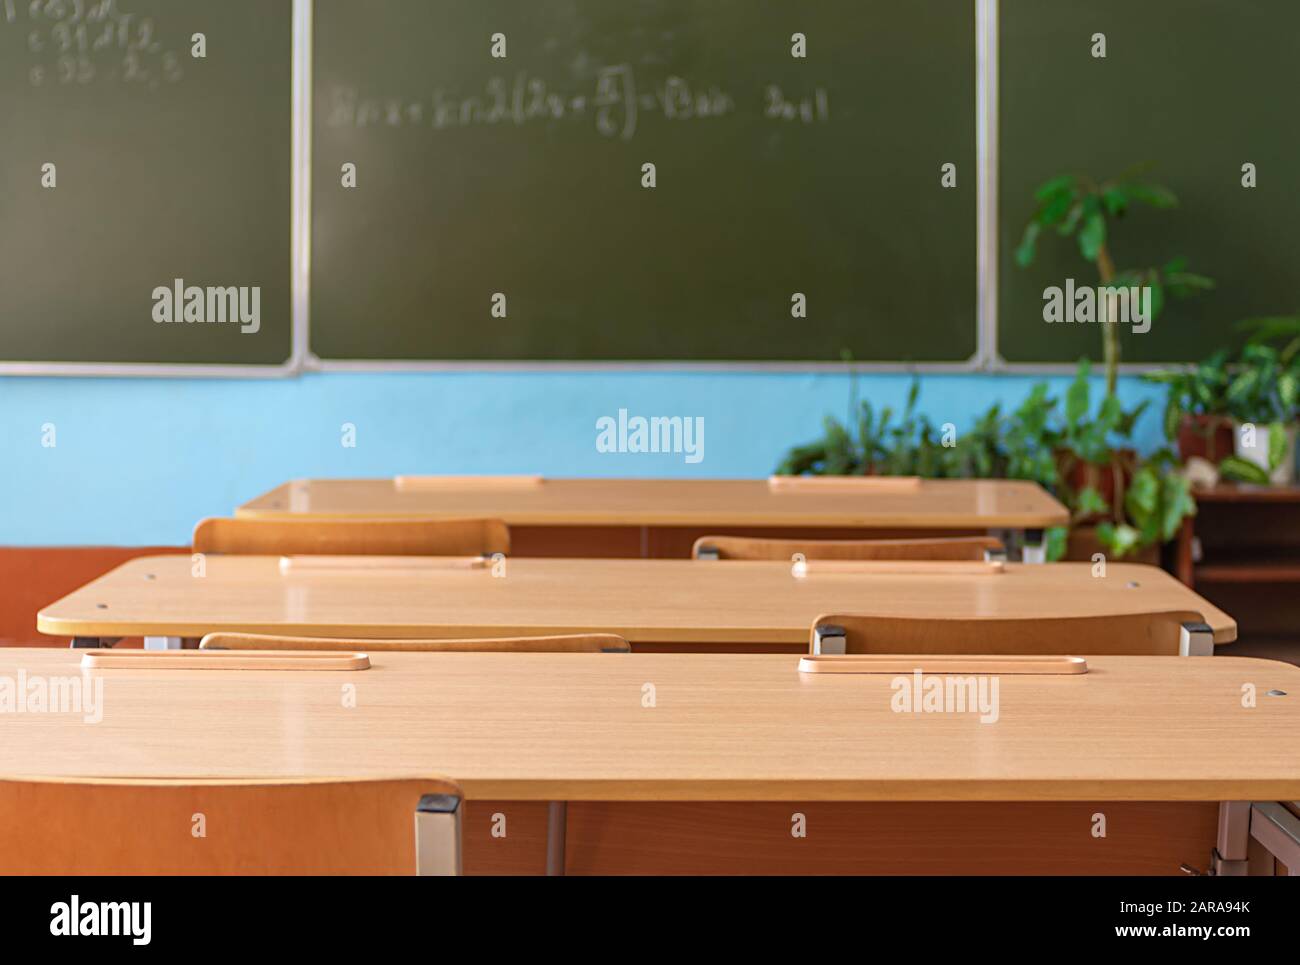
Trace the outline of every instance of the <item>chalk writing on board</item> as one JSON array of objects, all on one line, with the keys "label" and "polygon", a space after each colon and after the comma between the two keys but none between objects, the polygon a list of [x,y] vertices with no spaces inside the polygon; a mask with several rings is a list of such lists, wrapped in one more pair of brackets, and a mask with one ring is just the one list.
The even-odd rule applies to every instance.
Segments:
[{"label": "chalk writing on board", "polygon": [[28,55],[27,82],[34,87],[61,85],[84,85],[105,81],[152,88],[179,82],[183,76],[180,55],[161,41],[154,19],[120,9],[118,0],[0,0],[0,26],[18,35]]},{"label": "chalk writing on board", "polygon": [[[716,84],[702,85],[672,74],[659,81],[640,82],[630,65],[620,64],[599,68],[589,89],[575,92],[555,88],[544,79],[522,72],[509,79],[498,75],[487,80],[481,92],[463,96],[437,88],[427,98],[415,99],[398,96],[363,96],[354,86],[338,85],[329,90],[324,108],[325,125],[335,128],[429,128],[436,130],[545,122],[589,122],[601,136],[631,140],[645,116],[658,117],[670,122],[705,121],[739,113],[736,96]],[[777,85],[766,86],[760,116],[771,120],[819,123],[830,119],[829,93],[822,87],[807,95],[789,96]]]}]

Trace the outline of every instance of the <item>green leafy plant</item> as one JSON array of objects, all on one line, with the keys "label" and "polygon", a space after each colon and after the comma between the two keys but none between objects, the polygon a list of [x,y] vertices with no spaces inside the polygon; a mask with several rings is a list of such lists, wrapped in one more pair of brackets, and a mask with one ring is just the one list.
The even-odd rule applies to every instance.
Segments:
[{"label": "green leafy plant", "polygon": [[[1038,461],[1050,460],[1055,468],[1055,492],[1065,501],[1076,523],[1099,518],[1095,535],[1109,554],[1118,559],[1175,537],[1183,518],[1196,512],[1188,481],[1174,471],[1176,461],[1168,450],[1162,450],[1146,460],[1139,460],[1135,452],[1124,446],[1147,407],[1146,401],[1126,410],[1114,394],[1105,394],[1094,409],[1091,388],[1091,364],[1081,359],[1074,378],[1065,393],[1063,409],[1053,416],[1032,416],[1022,408],[1020,417],[1036,428]],[[1046,386],[1038,386],[1032,395],[1040,412],[1053,413],[1055,406],[1045,408]],[[1100,483],[1107,482],[1110,499],[1101,491]]]},{"label": "green leafy plant", "polygon": [[1249,342],[1259,344],[1273,344],[1282,343],[1281,353],[1290,357],[1300,351],[1300,315],[1285,315],[1252,318],[1243,320],[1237,323],[1236,328],[1249,334]]},{"label": "green leafy plant", "polygon": [[779,475],[863,475],[863,464],[853,438],[840,422],[830,415],[824,418],[823,437],[808,444],[796,445],[789,450],[775,470]]},{"label": "green leafy plant", "polygon": [[1263,342],[1251,341],[1243,347],[1226,393],[1229,411],[1239,422],[1260,424],[1268,427],[1268,462],[1270,471],[1280,466],[1287,450],[1287,424],[1295,420],[1300,398],[1300,341],[1281,348]]},{"label": "green leafy plant", "polygon": [[[1035,384],[1022,403],[1008,413],[997,402],[978,415],[969,429],[953,438],[916,410],[921,386],[914,380],[897,421],[890,407],[876,408],[850,394],[851,431],[837,419],[828,416],[821,439],[789,449],[775,471],[779,474],[839,474],[918,475],[929,478],[999,478],[1031,480],[1054,492],[1067,503],[1076,522],[1099,516],[1104,519],[1097,532],[1108,552],[1120,557],[1168,538],[1189,509],[1190,492],[1163,460],[1120,468],[1120,451],[1113,444],[1127,439],[1146,404],[1126,411],[1114,396],[1106,395],[1093,411],[1090,388],[1090,365],[1085,359],[1067,391],[1063,408],[1044,383]],[[1132,471],[1133,483],[1123,489],[1120,505],[1111,505],[1094,486],[1071,487],[1064,473],[1079,463]],[[1059,526],[1047,532],[1047,559],[1058,560],[1065,554],[1068,530]]]},{"label": "green leafy plant", "polygon": [[1196,514],[1196,506],[1188,479],[1176,472],[1177,458],[1169,449],[1163,449],[1150,457],[1136,470],[1124,498],[1124,517],[1118,521],[1104,521],[1097,526],[1098,540],[1117,558],[1151,545],[1160,545],[1174,538],[1180,529],[1183,519]]},{"label": "green leafy plant", "polygon": [[[851,390],[849,425],[855,426],[856,434],[833,416],[825,416],[822,436],[813,442],[791,447],[775,470],[778,475],[865,475],[879,472],[891,456],[892,448],[898,443],[899,431],[892,424],[893,413],[890,407],[883,407],[877,412],[869,401],[856,402],[856,382]],[[917,387],[915,382],[910,393],[909,411],[914,404]]]},{"label": "green leafy plant", "polygon": [[1258,485],[1268,485],[1270,481],[1269,474],[1262,468],[1254,463],[1236,456],[1229,456],[1220,462],[1218,467],[1221,478],[1231,481],[1247,483]]},{"label": "green leafy plant", "polygon": [[[1271,408],[1280,421],[1292,421],[1300,416],[1300,316],[1276,316],[1242,321],[1237,327],[1253,333],[1240,354],[1238,372],[1229,389],[1230,404],[1238,398],[1249,400],[1247,405],[1266,412]],[[1262,370],[1258,376],[1250,374],[1251,367]],[[1267,398],[1271,388],[1272,399]]]},{"label": "green leafy plant", "polygon": [[1217,352],[1204,361],[1192,367],[1160,370],[1142,375],[1144,381],[1165,385],[1167,389],[1166,403],[1163,416],[1163,426],[1167,438],[1174,441],[1185,418],[1195,416],[1227,418],[1230,408],[1228,389],[1231,381],[1228,350],[1224,349]]},{"label": "green leafy plant", "polygon": [[915,475],[930,478],[946,478],[955,474],[957,467],[954,446],[945,446],[942,429],[934,425],[928,417],[915,413],[920,389],[919,380],[912,380],[904,408],[897,424],[888,429],[888,443],[874,468],[879,474],[892,476]]},{"label": "green leafy plant", "polygon": [[1140,483],[1144,493],[1150,488],[1152,474],[1159,475],[1158,464],[1140,463],[1135,452],[1122,444],[1130,439],[1135,425],[1149,403],[1145,401],[1126,411],[1115,394],[1105,394],[1094,411],[1091,400],[1090,363],[1085,359],[1079,362],[1074,379],[1066,391],[1065,404],[1056,440],[1056,458],[1058,470],[1058,494],[1068,506],[1075,524],[1098,519],[1096,534],[1105,551],[1118,558],[1164,541],[1156,527],[1151,526],[1146,508],[1147,495],[1139,502],[1132,491]]},{"label": "green leafy plant", "polygon": [[1116,438],[1129,439],[1137,420],[1149,405],[1148,399],[1126,411],[1116,396],[1109,393],[1103,397],[1095,413],[1092,411],[1090,377],[1092,364],[1086,359],[1081,359],[1078,365],[1075,377],[1066,393],[1063,419],[1059,437],[1059,448],[1075,459],[1089,464],[1102,466],[1111,464],[1116,454],[1111,442]]},{"label": "green leafy plant", "polygon": [[[1188,272],[1185,259],[1175,258],[1158,267],[1116,269],[1111,245],[1112,227],[1132,206],[1140,204],[1159,209],[1176,208],[1178,198],[1166,188],[1137,180],[1145,165],[1100,182],[1080,175],[1059,175],[1042,184],[1035,193],[1036,210],[1025,229],[1014,258],[1022,269],[1034,263],[1039,239],[1045,229],[1054,229],[1060,237],[1074,237],[1082,256],[1095,266],[1101,287],[1112,288],[1143,286],[1151,288],[1151,317],[1158,316],[1164,305],[1166,292],[1180,298],[1213,287],[1212,279]],[[1105,323],[1102,328],[1107,395],[1115,395],[1121,351],[1117,325]]]},{"label": "green leafy plant", "polygon": [[1055,489],[1057,485],[1057,466],[1055,452],[1061,434],[1052,426],[1058,400],[1049,397],[1047,383],[1036,383],[1023,402],[1009,417],[1002,439],[1002,451],[1005,457],[1005,470],[998,475],[1006,478],[1032,480],[1049,489]]},{"label": "green leafy plant", "polygon": [[951,475],[962,478],[1000,478],[1006,475],[1008,460],[1005,450],[1007,421],[1003,415],[1000,403],[993,403],[990,408],[976,418],[971,428],[960,437],[950,462]]}]

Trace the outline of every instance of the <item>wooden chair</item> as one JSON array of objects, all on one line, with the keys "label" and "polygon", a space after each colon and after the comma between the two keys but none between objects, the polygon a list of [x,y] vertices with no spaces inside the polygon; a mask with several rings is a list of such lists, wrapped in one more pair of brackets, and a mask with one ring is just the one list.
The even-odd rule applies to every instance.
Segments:
[{"label": "wooden chair", "polygon": [[825,615],[816,619],[811,631],[810,654],[879,653],[920,654],[1041,654],[1154,656],[1159,655],[1210,656],[1214,649],[1213,632],[1197,612],[1171,611],[1130,614],[1066,617],[964,618],[938,617],[885,617],[869,615]]},{"label": "wooden chair", "polygon": [[701,536],[692,547],[693,559],[738,560],[790,560],[798,553],[808,560],[897,560],[920,561],[977,561],[1005,552],[1002,543],[993,537],[960,537],[938,538],[841,540],[797,539],[721,536]]},{"label": "wooden chair", "polygon": [[611,634],[584,634],[524,637],[468,639],[396,639],[318,638],[218,632],[205,635],[200,644],[200,649],[217,650],[284,650],[402,652],[521,652],[534,653],[585,652],[627,653],[631,646],[622,637]]},{"label": "wooden chair", "polygon": [[509,531],[505,523],[497,519],[362,519],[298,520],[227,518],[208,518],[200,521],[195,528],[192,542],[195,553],[254,555],[277,555],[464,556],[508,554],[510,549]]},{"label": "wooden chair", "polygon": [[252,780],[44,779],[0,778],[0,873],[13,875],[384,874],[455,875],[461,874],[461,790],[444,779],[403,777],[348,780]]},{"label": "wooden chair", "polygon": [[[387,639],[383,640],[315,638],[233,633],[210,633],[201,640],[200,649],[311,650],[365,650],[373,652],[582,652],[627,653],[631,646],[621,637],[610,634],[588,634],[530,637],[472,639]],[[567,801],[549,803],[548,815],[546,872],[548,876],[564,875],[567,826]]]}]

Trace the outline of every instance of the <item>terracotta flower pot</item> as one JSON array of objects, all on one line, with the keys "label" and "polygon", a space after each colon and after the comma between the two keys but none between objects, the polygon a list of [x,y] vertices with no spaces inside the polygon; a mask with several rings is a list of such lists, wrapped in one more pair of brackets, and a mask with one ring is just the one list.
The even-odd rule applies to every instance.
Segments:
[{"label": "terracotta flower pot", "polygon": [[1180,422],[1177,434],[1177,446],[1181,460],[1185,463],[1193,457],[1200,457],[1215,465],[1234,452],[1234,435],[1232,421],[1226,416],[1201,414],[1195,415],[1185,414]]},{"label": "terracotta flower pot", "polygon": [[1112,514],[1097,514],[1077,518],[1076,523],[1084,523],[1101,519],[1109,515],[1121,518],[1123,511],[1123,501],[1137,467],[1137,454],[1134,449],[1126,448],[1113,451],[1111,463],[1103,464],[1084,462],[1068,450],[1058,450],[1056,456],[1058,475],[1070,492],[1076,494],[1089,487],[1095,489],[1108,506],[1112,507]]}]

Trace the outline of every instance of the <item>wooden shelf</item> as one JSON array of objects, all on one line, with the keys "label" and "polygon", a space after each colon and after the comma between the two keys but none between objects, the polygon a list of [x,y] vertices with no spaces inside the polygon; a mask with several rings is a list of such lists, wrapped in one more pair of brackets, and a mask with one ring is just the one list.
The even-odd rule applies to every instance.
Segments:
[{"label": "wooden shelf", "polygon": [[1272,557],[1266,556],[1217,559],[1211,563],[1199,564],[1194,567],[1194,579],[1196,583],[1280,583],[1300,582],[1300,557],[1290,556],[1284,558],[1280,555]]},{"label": "wooden shelf", "polygon": [[1279,486],[1238,483],[1219,483],[1211,488],[1193,488],[1193,496],[1198,503],[1300,503],[1300,485]]},{"label": "wooden shelf", "polygon": [[1189,517],[1184,520],[1177,547],[1176,572],[1179,579],[1191,587],[1203,584],[1272,584],[1300,582],[1300,543],[1274,543],[1279,537],[1286,539],[1300,509],[1300,485],[1280,486],[1222,483],[1213,487],[1193,489],[1193,495],[1201,509],[1199,516],[1232,514],[1234,532],[1226,542],[1236,545],[1206,545],[1202,560],[1195,562],[1199,517]]},{"label": "wooden shelf", "polygon": [[1207,553],[1208,559],[1194,565],[1195,582],[1236,583],[1279,583],[1300,582],[1300,545],[1256,545],[1227,548],[1216,548]]}]

